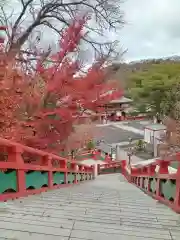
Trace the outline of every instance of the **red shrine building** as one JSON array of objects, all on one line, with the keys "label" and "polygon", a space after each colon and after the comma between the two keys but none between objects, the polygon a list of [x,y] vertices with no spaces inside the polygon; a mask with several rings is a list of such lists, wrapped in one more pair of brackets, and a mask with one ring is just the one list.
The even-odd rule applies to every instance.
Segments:
[{"label": "red shrine building", "polygon": [[118,99],[114,100],[113,100],[108,103],[104,106],[105,112],[103,115],[105,116],[105,115],[111,120],[115,121],[119,121],[125,118],[127,113],[128,109],[130,109],[133,102],[133,100],[123,96]]}]

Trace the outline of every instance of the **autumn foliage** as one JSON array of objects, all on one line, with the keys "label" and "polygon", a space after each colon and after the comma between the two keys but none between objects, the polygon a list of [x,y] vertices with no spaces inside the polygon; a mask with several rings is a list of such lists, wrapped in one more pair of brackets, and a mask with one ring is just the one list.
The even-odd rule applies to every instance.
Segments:
[{"label": "autumn foliage", "polygon": [[[81,40],[84,34],[83,29],[88,20],[86,17],[73,21],[71,25],[65,30],[63,35],[58,44],[58,51],[45,58],[41,57],[37,60],[37,64],[34,73],[30,76],[21,69],[15,67],[16,63],[8,63],[4,53],[1,56],[1,69],[0,102],[1,113],[0,120],[0,133],[1,137],[11,139],[24,144],[49,151],[58,152],[65,148],[68,143],[72,142],[71,136],[75,137],[75,122],[77,125],[77,119],[82,119],[87,109],[97,113],[104,110],[101,106],[108,101],[121,96],[121,92],[114,81],[105,81],[107,74],[104,69],[105,58],[100,58],[88,69],[86,73],[82,73],[82,63],[76,57]],[[83,141],[79,136],[78,141]]]}]

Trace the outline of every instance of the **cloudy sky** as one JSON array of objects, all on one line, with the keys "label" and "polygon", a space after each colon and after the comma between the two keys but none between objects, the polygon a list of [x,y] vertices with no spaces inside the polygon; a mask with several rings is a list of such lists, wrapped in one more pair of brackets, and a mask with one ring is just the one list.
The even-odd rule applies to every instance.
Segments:
[{"label": "cloudy sky", "polygon": [[123,30],[118,33],[119,38],[121,41],[123,47],[128,49],[128,51],[124,57],[127,61],[150,58],[176,55],[180,55],[180,0],[125,0],[127,1],[123,4],[123,8],[125,13],[125,21],[127,22]]},{"label": "cloudy sky", "polygon": [[[110,39],[116,39],[120,40],[123,48],[128,50],[124,56],[124,60],[129,61],[137,60],[142,59],[164,57],[175,55],[180,55],[180,0],[121,0],[125,2],[121,5],[125,15],[124,18],[126,23],[123,29],[116,33],[109,33],[108,35]],[[48,43],[50,40],[49,35],[45,33],[44,41],[46,41],[48,37]],[[16,4],[12,8],[18,9]],[[52,41],[54,42],[54,37],[51,37]],[[15,4],[16,0],[13,0],[14,5]]]}]

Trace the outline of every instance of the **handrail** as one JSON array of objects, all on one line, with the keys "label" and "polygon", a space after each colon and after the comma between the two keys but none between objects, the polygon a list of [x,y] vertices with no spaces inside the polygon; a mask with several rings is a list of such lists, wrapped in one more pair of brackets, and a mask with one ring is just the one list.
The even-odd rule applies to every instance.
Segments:
[{"label": "handrail", "polygon": [[99,163],[98,165],[98,175],[104,174],[108,174],[117,173],[121,171],[121,161],[113,161],[115,162],[111,162],[104,164],[100,165]]},{"label": "handrail", "polygon": [[[180,214],[180,153],[177,153],[175,159],[159,159],[146,165],[142,164],[135,166],[128,167],[126,161],[121,161],[122,174],[125,176],[130,183],[134,184],[146,193],[157,200],[167,205],[176,212]],[[177,164],[177,170],[171,171],[171,166],[175,161]]]},{"label": "handrail", "polygon": [[149,118],[149,116],[140,115],[138,116],[128,116],[124,119],[127,120],[144,120]]},{"label": "handrail", "polygon": [[74,160],[69,160],[51,153],[46,152],[19,144],[5,139],[0,138],[0,179],[1,183],[0,188],[0,201],[4,201],[8,199],[11,199],[29,195],[29,194],[33,194],[69,185],[70,184],[76,184],[83,181],[93,179],[94,177],[94,166],[87,166],[78,162]]}]

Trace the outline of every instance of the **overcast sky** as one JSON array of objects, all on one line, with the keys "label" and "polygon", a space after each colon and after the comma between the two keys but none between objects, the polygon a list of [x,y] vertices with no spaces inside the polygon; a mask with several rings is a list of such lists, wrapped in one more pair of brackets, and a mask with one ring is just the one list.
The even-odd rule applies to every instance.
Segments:
[{"label": "overcast sky", "polygon": [[[164,57],[175,55],[180,55],[180,0],[121,0],[126,2],[122,4],[122,6],[125,16],[124,16],[126,23],[123,29],[116,33],[110,33],[107,35],[111,39],[116,39],[120,40],[123,48],[128,50],[124,57],[125,61],[130,61],[142,59]],[[44,41],[46,41],[48,37],[48,44],[50,40],[49,35],[45,33]],[[52,37],[52,41],[54,42],[54,38]],[[13,8],[17,9],[17,6]],[[12,1],[15,3],[15,0]]]},{"label": "overcast sky", "polygon": [[127,1],[123,4],[123,8],[125,13],[125,20],[127,23],[124,28],[118,35],[123,47],[129,49],[124,58],[129,61],[133,60],[144,59],[148,58],[161,57],[175,55],[180,55],[180,0],[125,0]]}]

